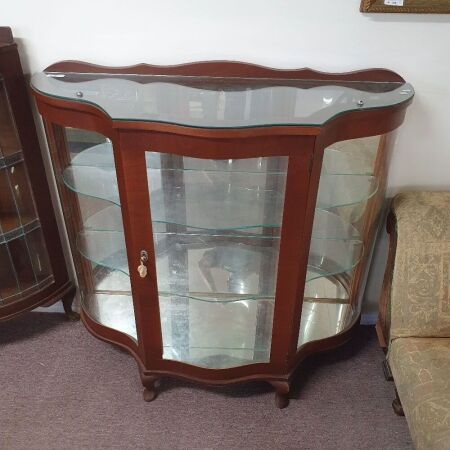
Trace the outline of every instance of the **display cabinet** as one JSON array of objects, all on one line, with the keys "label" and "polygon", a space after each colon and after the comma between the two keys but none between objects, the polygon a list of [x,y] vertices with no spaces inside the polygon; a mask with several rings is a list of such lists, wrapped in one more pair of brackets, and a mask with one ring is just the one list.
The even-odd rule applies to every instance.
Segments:
[{"label": "display cabinet", "polygon": [[348,340],[359,321],[363,287],[385,188],[387,154],[393,131],[403,122],[406,109],[413,97],[413,88],[394,72],[379,69],[343,74],[326,74],[308,70],[278,70],[238,62],[206,62],[167,67],[143,65],[126,68],[106,68],[79,62],[60,62],[33,76],[33,92],[45,124],[82,294],[82,320],[95,336],[126,348],[137,360],[147,402],[155,397],[155,382],[162,377],[173,376],[213,385],[264,379],[274,386],[279,407],[287,406],[292,377],[300,362],[311,353],[336,347]]},{"label": "display cabinet", "polygon": [[10,28],[0,27],[0,321],[8,319],[38,306],[47,306],[61,299],[70,318],[75,319],[79,316],[70,309],[76,289],[69,280],[48,187],[29,102],[27,85],[24,79],[17,49]]}]

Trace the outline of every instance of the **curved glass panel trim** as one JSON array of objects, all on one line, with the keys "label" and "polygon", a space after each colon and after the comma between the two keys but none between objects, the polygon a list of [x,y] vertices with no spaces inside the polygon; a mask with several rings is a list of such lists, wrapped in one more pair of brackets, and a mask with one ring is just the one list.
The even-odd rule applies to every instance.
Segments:
[{"label": "curved glass panel trim", "polygon": [[[276,252],[275,247],[271,241],[278,238],[253,235],[220,235],[176,234],[176,243],[171,242],[171,233],[155,233],[156,264],[159,290],[160,295],[175,295],[205,302],[229,302],[267,298],[273,298],[275,281],[267,278],[275,277],[277,273],[272,273],[271,277],[263,277],[261,268],[271,264]],[[312,281],[317,278],[348,272],[358,263],[362,252],[362,243],[358,240],[312,239],[306,282]],[[123,232],[107,231],[91,231],[85,230],[78,235],[77,248],[83,256],[95,264],[122,272],[129,275],[129,270]],[[177,290],[173,291],[173,286],[177,286]],[[176,268],[169,270],[169,266]]]},{"label": "curved glass panel trim", "polygon": [[[284,125],[301,126],[319,126],[338,115],[349,111],[374,109],[401,104],[411,99],[415,92],[410,84],[398,82],[383,83],[375,82],[333,82],[310,80],[290,80],[292,85],[296,81],[298,86],[287,85],[286,80],[237,78],[198,77],[103,74],[37,73],[32,78],[32,88],[43,95],[92,105],[100,109],[114,120],[120,120],[154,122],[201,128],[241,128]],[[196,86],[189,86],[194,79]]]}]

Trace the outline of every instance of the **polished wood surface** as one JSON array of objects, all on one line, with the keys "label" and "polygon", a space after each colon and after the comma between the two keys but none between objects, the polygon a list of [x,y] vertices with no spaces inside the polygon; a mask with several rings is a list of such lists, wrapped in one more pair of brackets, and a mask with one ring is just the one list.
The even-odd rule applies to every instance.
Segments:
[{"label": "polished wood surface", "polygon": [[328,81],[391,82],[405,82],[403,78],[395,72],[384,69],[374,69],[362,70],[344,73],[326,73],[307,68],[295,69],[282,69],[272,68],[250,63],[223,61],[207,61],[164,66],[142,64],[120,67],[111,67],[96,65],[78,61],[60,61],[45,68],[47,72],[100,73],[152,75],[173,75],[197,77],[201,76],[227,78],[269,78]]},{"label": "polished wood surface", "polygon": [[[55,99],[34,91],[39,109],[47,123],[47,129],[58,127],[74,127],[98,132],[112,140],[118,181],[138,337],[138,344],[128,336],[96,322],[83,310],[82,317],[88,329],[98,337],[126,348],[137,359],[147,402],[155,397],[154,385],[156,380],[164,376],[174,376],[208,384],[224,384],[261,379],[270,382],[277,391],[277,402],[280,407],[286,406],[292,377],[301,361],[309,354],[330,349],[347,341],[360,320],[358,314],[344,331],[326,339],[310,342],[297,349],[303,294],[311,233],[324,149],[334,142],[355,138],[388,134],[403,122],[409,101],[399,105],[369,110],[360,110],[341,114],[321,127],[281,126],[259,127],[244,129],[220,129],[192,128],[161,123],[114,121],[94,106],[74,101]],[[164,153],[200,158],[233,159],[267,156],[289,156],[276,294],[270,361],[225,369],[208,369],[162,358],[162,341],[156,275],[155,258],[150,257],[147,264],[148,276],[141,279],[136,269],[142,248],[154,256],[153,244],[147,237],[153,235],[145,159],[145,151],[151,148],[164,149]],[[195,76],[262,77],[282,77],[299,79],[403,82],[399,75],[383,69],[377,69],[346,74],[324,74],[307,69],[283,71],[243,63],[225,62],[194,63],[168,67],[141,65],[128,68],[106,68],[78,62],[64,62],[51,65],[46,71],[109,73],[170,74]],[[50,132],[49,141],[54,159],[62,150]],[[358,273],[352,294],[356,296],[363,270]],[[377,163],[379,174],[384,175],[385,159]]]},{"label": "polished wood surface", "polygon": [[383,349],[387,351],[389,340],[390,317],[389,316],[391,290],[395,261],[397,243],[396,220],[393,212],[389,211],[386,223],[386,228],[389,238],[389,244],[388,257],[385,270],[379,306],[379,315],[376,327],[376,329],[380,345]]}]

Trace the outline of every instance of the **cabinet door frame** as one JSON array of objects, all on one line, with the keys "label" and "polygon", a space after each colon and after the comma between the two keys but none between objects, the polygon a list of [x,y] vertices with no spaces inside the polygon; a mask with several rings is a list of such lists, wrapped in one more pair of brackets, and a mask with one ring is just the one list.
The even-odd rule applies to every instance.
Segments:
[{"label": "cabinet door frame", "polygon": [[[177,372],[183,375],[197,377],[235,378],[245,374],[287,372],[289,361],[297,349],[300,319],[313,217],[319,180],[321,162],[323,153],[319,151],[315,158],[315,136],[258,136],[242,138],[231,130],[228,138],[199,138],[155,131],[139,131],[119,130],[118,143],[113,142],[120,195],[138,335],[138,343],[145,367],[152,371]],[[145,156],[145,151],[157,150],[168,154],[209,159],[239,159],[257,157],[284,156],[289,157],[284,204],[271,348],[270,362],[253,364],[226,369],[211,370],[176,361],[163,359],[163,349],[153,241],[153,235]],[[141,250],[146,250],[149,256],[147,277],[141,278],[137,270]]]}]

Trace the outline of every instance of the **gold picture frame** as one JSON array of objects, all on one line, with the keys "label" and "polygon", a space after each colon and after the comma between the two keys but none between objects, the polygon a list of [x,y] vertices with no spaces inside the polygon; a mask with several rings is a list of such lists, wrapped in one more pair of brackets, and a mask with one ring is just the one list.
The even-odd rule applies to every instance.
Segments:
[{"label": "gold picture frame", "polygon": [[[408,0],[398,1],[399,5],[395,5],[396,1],[394,0],[390,0],[394,4],[392,5],[386,4],[390,2],[388,0],[361,0],[360,12],[377,13],[416,13],[423,14],[427,13],[432,14],[450,14],[450,0]],[[403,5],[399,4],[403,3]]]}]

